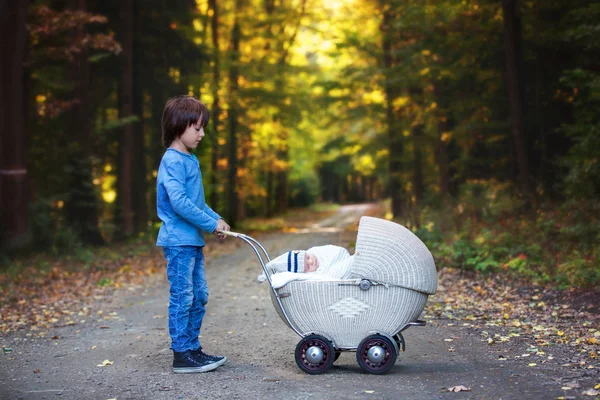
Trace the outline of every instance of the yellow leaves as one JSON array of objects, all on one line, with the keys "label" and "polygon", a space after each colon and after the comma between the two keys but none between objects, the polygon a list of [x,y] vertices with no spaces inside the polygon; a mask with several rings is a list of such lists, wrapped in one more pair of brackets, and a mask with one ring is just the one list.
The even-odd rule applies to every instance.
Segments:
[{"label": "yellow leaves", "polygon": [[349,89],[340,89],[336,88],[335,89],[331,89],[328,93],[330,97],[340,97],[351,94]]},{"label": "yellow leaves", "polygon": [[403,107],[408,104],[411,99],[410,97],[399,97],[395,99],[394,98],[393,104],[392,102],[394,108],[397,109],[399,109]]},{"label": "yellow leaves", "polygon": [[589,338],[587,342],[589,343],[587,344],[597,345],[599,343],[597,339],[595,338]]},{"label": "yellow leaves", "polygon": [[113,365],[113,361],[111,361],[107,359],[105,359],[102,363],[97,365],[99,367],[104,367],[109,365]]},{"label": "yellow leaves", "polygon": [[430,70],[430,68],[425,68],[423,69],[422,69],[419,73],[420,76],[424,76],[428,74],[429,74]]},{"label": "yellow leaves", "polygon": [[563,336],[566,334],[562,331],[557,331],[557,335],[562,337]]},{"label": "yellow leaves", "polygon": [[372,175],[375,170],[376,166],[375,162],[372,156],[368,154],[366,154],[360,157],[359,157],[358,161],[355,166],[357,171],[361,173],[366,176],[368,176]]},{"label": "yellow leaves", "polygon": [[440,137],[440,140],[445,143],[449,143],[452,138],[452,132],[443,132]]},{"label": "yellow leaves", "polygon": [[385,95],[383,91],[381,90],[372,90],[374,91],[367,92],[363,94],[362,99],[365,104],[383,104],[385,100]]},{"label": "yellow leaves", "polygon": [[535,363],[531,363],[527,365],[530,367],[534,367],[538,365]]},{"label": "yellow leaves", "polygon": [[125,264],[119,269],[118,274],[122,274],[133,271],[131,265],[127,264]]},{"label": "yellow leaves", "polygon": [[202,24],[200,20],[198,19],[194,19],[193,22],[193,27],[195,31],[202,31]]}]

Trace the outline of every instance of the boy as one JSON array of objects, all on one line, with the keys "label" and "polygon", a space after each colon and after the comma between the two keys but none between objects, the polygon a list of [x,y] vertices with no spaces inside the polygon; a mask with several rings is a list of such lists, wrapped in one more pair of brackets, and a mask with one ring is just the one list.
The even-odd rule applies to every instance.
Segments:
[{"label": "boy", "polygon": [[209,119],[209,111],[203,103],[191,96],[178,96],[167,101],[162,116],[162,141],[167,149],[163,156],[159,167],[157,179],[157,213],[162,222],[156,245],[162,246],[167,264],[167,275],[170,286],[169,315],[169,331],[171,338],[171,347],[174,353],[173,373],[189,373],[204,372],[216,369],[226,361],[225,357],[208,355],[203,352],[198,338],[208,299],[208,288],[205,278],[203,248],[204,244],[203,231],[216,233],[221,240],[226,236],[218,231],[228,231],[231,227],[205,203],[204,192],[199,162],[191,151],[196,148],[204,136],[204,129]]}]

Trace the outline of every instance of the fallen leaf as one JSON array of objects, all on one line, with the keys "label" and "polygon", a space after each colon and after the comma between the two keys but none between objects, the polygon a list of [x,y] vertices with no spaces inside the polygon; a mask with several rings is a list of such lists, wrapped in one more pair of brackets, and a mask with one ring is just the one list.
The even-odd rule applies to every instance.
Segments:
[{"label": "fallen leaf", "polygon": [[103,363],[96,365],[99,367],[104,367],[108,365],[113,365],[113,361],[111,361],[107,359],[102,362]]},{"label": "fallen leaf", "polygon": [[538,365],[535,363],[531,363],[527,365],[530,367],[533,367]]},{"label": "fallen leaf", "polygon": [[448,388],[448,391],[451,392],[458,392],[467,391],[471,391],[471,388],[468,388],[462,385],[458,385],[460,386],[455,386]]},{"label": "fallen leaf", "polygon": [[590,389],[581,393],[583,394],[581,395],[588,396],[596,396],[600,395],[600,391],[595,389]]},{"label": "fallen leaf", "polygon": [[364,394],[365,393],[371,394],[375,392],[374,390],[364,390]]}]

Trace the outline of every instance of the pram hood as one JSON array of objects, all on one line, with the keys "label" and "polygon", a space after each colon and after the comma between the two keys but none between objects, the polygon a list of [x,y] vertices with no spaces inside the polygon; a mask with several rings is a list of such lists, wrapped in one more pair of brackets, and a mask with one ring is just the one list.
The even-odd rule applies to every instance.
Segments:
[{"label": "pram hood", "polygon": [[381,283],[396,285],[427,294],[435,294],[437,287],[437,276],[434,260],[430,252],[422,241],[408,229],[396,223],[382,219],[364,216],[359,221],[359,226],[354,259],[351,269],[352,278],[367,279]]}]

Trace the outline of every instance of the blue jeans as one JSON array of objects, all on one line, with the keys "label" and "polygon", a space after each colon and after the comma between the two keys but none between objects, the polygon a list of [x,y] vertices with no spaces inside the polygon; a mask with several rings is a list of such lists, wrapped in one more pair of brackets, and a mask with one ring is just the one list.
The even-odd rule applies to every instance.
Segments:
[{"label": "blue jeans", "polygon": [[164,255],[167,262],[167,277],[170,284],[169,315],[169,331],[171,338],[171,349],[176,352],[200,349],[199,335],[208,300],[208,288],[205,277],[203,247],[191,246],[175,246],[173,247],[164,247]]}]

